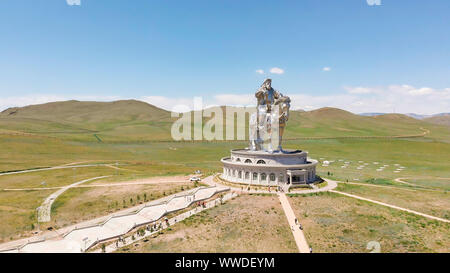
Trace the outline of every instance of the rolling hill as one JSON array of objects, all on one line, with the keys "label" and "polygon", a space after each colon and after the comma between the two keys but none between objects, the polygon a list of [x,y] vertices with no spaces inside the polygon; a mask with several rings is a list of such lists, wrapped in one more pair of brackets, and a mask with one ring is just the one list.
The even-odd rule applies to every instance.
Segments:
[{"label": "rolling hill", "polygon": [[[176,118],[171,118],[170,112],[141,101],[133,100],[126,100],[110,102],[86,102],[72,101],[55,102],[17,108],[10,108],[0,113],[0,133],[7,134],[31,134],[77,141],[124,142],[147,141],[171,141],[170,129]],[[449,128],[439,125],[432,124],[400,114],[390,114],[371,116],[361,116],[339,109],[327,107],[311,111],[291,111],[285,137],[289,139],[315,137],[348,137],[417,135],[424,132],[423,128],[430,129],[433,133],[437,131],[439,136],[450,134]],[[225,112],[225,107],[219,108]],[[218,109],[208,109],[213,111]]]},{"label": "rolling hill", "polygon": [[84,102],[71,100],[71,101],[55,102],[18,108],[9,108],[0,113],[0,129],[36,134],[41,134],[63,138],[68,138],[76,140],[93,140],[93,134],[100,134],[110,140],[122,140],[127,139],[127,135],[134,140],[145,138],[152,136],[156,139],[166,139],[172,123],[169,112],[144,102],[135,100],[126,100],[110,102]]},{"label": "rolling hill", "polygon": [[426,118],[423,120],[430,123],[441,125],[448,126],[450,127],[450,112],[449,114],[437,115],[432,117]]}]

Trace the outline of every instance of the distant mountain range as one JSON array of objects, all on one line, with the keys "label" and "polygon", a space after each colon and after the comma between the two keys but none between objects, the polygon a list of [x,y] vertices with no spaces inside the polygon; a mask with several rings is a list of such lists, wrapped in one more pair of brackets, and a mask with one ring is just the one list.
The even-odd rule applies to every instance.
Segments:
[{"label": "distant mountain range", "polygon": [[[450,113],[442,113],[431,115],[424,115],[412,113],[407,113],[403,115],[405,115],[416,119],[422,120],[428,118],[436,117],[449,116],[450,114]],[[377,116],[389,114],[387,113],[362,113],[358,115],[367,116]]]},{"label": "distant mountain range", "polygon": [[[173,117],[170,112],[145,102],[133,100],[126,100],[110,102],[76,101],[72,100],[20,107],[13,107],[0,112],[0,134],[44,136],[74,141],[128,142],[139,141],[163,141],[172,140],[171,133],[172,124],[178,119]],[[446,139],[450,134],[450,114],[443,114],[419,120],[402,114],[370,114],[358,115],[336,108],[325,107],[320,109],[309,111],[291,111],[286,131],[285,138],[326,137],[415,135],[423,133],[422,127],[432,131],[434,136],[441,136]],[[243,127],[247,131],[248,122],[235,126]],[[219,128],[214,129],[223,134],[226,128]],[[209,119],[205,118],[204,123]]]}]

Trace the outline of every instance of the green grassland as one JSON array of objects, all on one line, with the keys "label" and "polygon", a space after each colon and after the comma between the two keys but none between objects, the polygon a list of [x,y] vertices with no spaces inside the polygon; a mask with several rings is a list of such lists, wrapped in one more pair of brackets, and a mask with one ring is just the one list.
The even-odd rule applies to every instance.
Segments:
[{"label": "green grassland", "polygon": [[125,187],[106,187],[84,188],[73,188],[69,190],[56,200],[52,208],[52,221],[44,225],[46,226],[61,227],[92,219],[124,209],[135,206],[189,189],[194,187],[193,183],[185,182],[187,183],[163,183],[155,185],[129,185]]},{"label": "green grassland", "polygon": [[0,219],[2,219],[2,223],[0,226],[0,242],[8,241],[21,238],[23,236],[31,236],[31,231],[37,227],[37,223],[36,208],[40,206],[44,199],[55,191],[48,190],[46,191],[31,191],[9,192],[0,192]]},{"label": "green grassland", "polygon": [[301,196],[290,197],[289,200],[297,216],[301,220],[307,240],[314,252],[370,252],[366,249],[368,243],[372,241],[379,242],[383,253],[396,252],[447,252],[450,244],[450,239],[448,231],[450,227],[449,223],[444,223],[382,206],[328,192]]},{"label": "green grassland", "polygon": [[[170,139],[170,128],[174,120],[169,112],[141,102],[131,101],[122,101],[110,103],[95,103],[70,101],[5,110],[0,115],[0,172],[57,166],[67,164],[119,163],[119,170],[105,166],[45,171],[0,176],[0,189],[40,187],[44,180],[48,187],[61,187],[87,178],[110,175],[104,182],[118,182],[156,176],[183,175],[190,174],[199,169],[208,174],[221,171],[220,157],[229,156],[230,149],[247,147],[247,141],[175,142]],[[371,186],[358,189],[358,194],[378,200],[377,195],[382,196],[382,201],[407,207],[442,217],[448,217],[448,197],[441,192],[450,189],[450,127],[433,124],[400,115],[388,115],[373,117],[362,117],[339,109],[326,108],[308,112],[292,111],[283,148],[308,150],[310,157],[321,161],[317,168],[318,174],[335,180],[419,189],[424,187],[442,190],[438,195],[426,191],[420,192],[416,195],[404,193],[397,199],[396,193],[384,192]],[[0,191],[0,215],[4,222],[0,229],[1,240],[9,240],[12,235],[28,233],[35,220],[35,210],[53,190],[40,191],[10,192]],[[55,213],[61,216],[59,225],[71,224],[74,219],[88,219],[96,215],[103,215],[115,209],[116,203],[148,188],[131,189],[122,196],[109,189],[98,195],[115,201],[110,203],[92,201],[93,190],[81,188],[69,190],[56,200]],[[69,211],[78,209],[71,199],[80,201],[83,209],[75,218],[66,217]],[[404,136],[421,134],[429,130],[426,135],[419,137],[390,138],[385,136]],[[376,171],[377,167],[373,162],[390,165],[382,171]],[[417,187],[395,182],[396,177],[417,185]],[[395,173],[394,163],[406,167],[402,172]],[[369,163],[363,170],[357,170],[358,161]],[[324,160],[333,161],[327,168],[321,165]],[[96,214],[86,214],[92,205]],[[345,161],[350,162],[347,168],[341,168]],[[382,138],[350,138],[357,137],[386,137]]]},{"label": "green grassland", "polygon": [[410,189],[399,189],[376,187],[367,188],[367,186],[339,184],[337,190],[379,201],[402,207],[406,207],[413,210],[434,216],[450,220],[450,198],[449,193],[441,191],[433,191],[418,189],[414,190]]},{"label": "green grassland", "polygon": [[[170,112],[139,101],[129,100],[127,101],[105,102],[85,102],[73,101],[59,102],[8,109],[0,113],[0,130],[6,133],[27,133],[67,140],[97,142],[127,142],[150,141],[162,141],[171,140],[170,129],[176,118],[172,118]],[[390,136],[415,135],[423,133],[422,127],[429,129],[439,138],[443,134],[448,136],[450,128],[421,121],[402,115],[392,114],[370,117],[356,115],[349,112],[333,108],[324,108],[307,112],[291,111],[289,125],[286,130],[286,138],[325,137],[370,136]],[[222,107],[209,109],[212,111],[220,111],[226,114],[226,110]],[[217,128],[221,132],[225,132],[224,128]],[[231,107],[230,111],[240,110]],[[246,121],[244,127],[248,128]],[[204,122],[208,121],[205,117]]]},{"label": "green grassland", "polygon": [[254,196],[244,195],[228,201],[217,207],[202,212],[178,223],[157,237],[138,245],[122,248],[119,252],[215,252],[249,252],[253,253],[266,252],[296,252],[297,248],[286,218],[276,195],[268,196]]}]

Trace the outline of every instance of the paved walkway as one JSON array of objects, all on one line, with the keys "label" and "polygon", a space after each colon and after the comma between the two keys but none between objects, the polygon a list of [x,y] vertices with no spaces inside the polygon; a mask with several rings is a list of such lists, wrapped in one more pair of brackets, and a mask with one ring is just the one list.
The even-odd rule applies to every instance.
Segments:
[{"label": "paved walkway", "polygon": [[10,172],[0,173],[0,177],[1,176],[26,173],[43,171],[54,170],[63,169],[76,168],[95,167],[101,166],[110,167],[111,164],[88,164],[84,165],[66,165],[51,167],[43,168],[31,169],[27,170],[15,171]]},{"label": "paved walkway", "polygon": [[393,181],[397,181],[396,182],[408,185],[418,187],[422,187],[419,185],[415,184],[404,181],[402,180],[407,178],[397,178]]},{"label": "paved walkway", "polygon": [[[141,236],[136,233],[134,241],[131,235],[125,238],[120,242],[117,241],[106,246],[105,247],[105,252],[108,253],[116,251],[121,248],[138,242],[139,241],[150,236],[154,235],[160,231],[168,228],[169,227],[205,210],[212,208],[221,204],[224,202],[237,196],[238,194],[234,192],[230,192],[225,194],[222,199],[218,198],[205,203],[205,207],[200,206],[178,215],[172,218],[168,219],[168,225],[163,221],[161,221],[161,227],[154,230],[153,231],[145,230],[145,233]],[[102,252],[101,248],[91,251],[94,253],[98,253]]]},{"label": "paved walkway", "polygon": [[[170,179],[152,178],[148,179],[136,180],[128,182],[117,182],[107,183],[95,184],[97,183],[86,185],[76,185],[72,188],[84,188],[107,187],[119,187],[123,186],[144,185],[158,184],[173,183],[188,183],[190,182],[188,177],[185,178],[181,177],[176,177],[178,178]],[[65,187],[50,187],[28,188],[11,188],[1,189],[4,191],[32,191],[53,190],[66,188]]]},{"label": "paved walkway", "polygon": [[450,220],[445,219],[430,215],[422,213],[412,210],[404,208],[374,200],[362,197],[355,195],[333,190],[330,190],[330,192],[336,193],[350,197],[370,202],[384,206],[396,209],[414,214],[425,217],[430,219],[448,223],[450,223]]},{"label": "paved walkway", "polygon": [[88,179],[83,180],[69,185],[64,187],[47,197],[41,206],[37,208],[38,212],[38,222],[49,222],[51,219],[51,207],[57,197],[69,189],[84,183],[95,180],[105,178],[111,176],[98,176],[100,177],[96,177]]},{"label": "paved walkway", "polygon": [[287,198],[285,193],[279,193],[278,195],[285,214],[286,216],[292,232],[296,243],[300,253],[310,253],[310,250],[303,232],[296,223],[295,221],[296,217],[292,208]]},{"label": "paved walkway", "polygon": [[151,202],[142,206],[131,208],[136,211],[126,214],[117,214],[108,216],[104,222],[88,225],[91,221],[82,223],[77,227],[66,228],[59,230],[52,236],[37,236],[23,240],[7,243],[0,245],[0,252],[12,252],[53,253],[82,252],[101,241],[105,241],[119,237],[129,232],[138,226],[146,225],[156,221],[168,214],[188,207],[195,202],[205,200],[210,198],[216,194],[229,191],[227,187],[202,187],[187,191],[180,195],[176,195],[172,196],[168,199],[162,199]]},{"label": "paved walkway", "polygon": [[366,183],[348,182],[344,182],[338,181],[339,184],[345,184],[363,186],[374,187],[391,189],[409,191],[439,191],[444,192],[444,190],[440,190],[427,188],[420,188],[420,186],[414,186],[417,187],[413,189],[411,188],[407,188],[399,186],[393,186],[379,185]]}]

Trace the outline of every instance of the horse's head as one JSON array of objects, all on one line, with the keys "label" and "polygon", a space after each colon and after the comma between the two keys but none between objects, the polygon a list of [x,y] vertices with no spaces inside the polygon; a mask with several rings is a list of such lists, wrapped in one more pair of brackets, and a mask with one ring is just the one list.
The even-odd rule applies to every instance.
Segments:
[{"label": "horse's head", "polygon": [[277,102],[280,108],[280,119],[282,119],[286,122],[287,121],[289,117],[290,101],[291,101],[289,97],[285,96],[284,96],[280,98],[279,98]]}]

